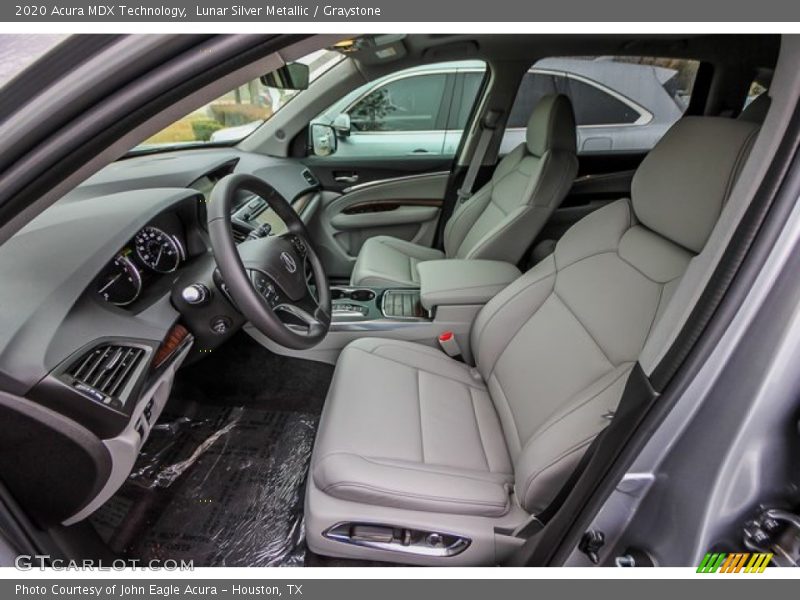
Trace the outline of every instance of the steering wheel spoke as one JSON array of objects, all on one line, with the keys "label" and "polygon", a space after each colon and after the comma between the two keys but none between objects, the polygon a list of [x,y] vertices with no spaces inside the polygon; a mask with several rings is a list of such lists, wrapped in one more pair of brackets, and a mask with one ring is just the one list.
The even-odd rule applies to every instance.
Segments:
[{"label": "steering wheel spoke", "polygon": [[308,336],[314,336],[326,331],[330,324],[330,319],[320,312],[319,308],[313,311],[309,311],[297,304],[281,303],[274,307],[274,310],[279,317],[283,316],[289,318],[286,320],[282,319],[288,325],[292,325],[299,321],[305,329]]}]

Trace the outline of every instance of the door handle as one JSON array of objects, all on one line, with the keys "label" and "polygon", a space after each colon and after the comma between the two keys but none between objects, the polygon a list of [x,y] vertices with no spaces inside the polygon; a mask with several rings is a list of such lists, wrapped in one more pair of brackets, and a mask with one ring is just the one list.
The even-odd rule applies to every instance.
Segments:
[{"label": "door handle", "polygon": [[357,182],[359,178],[357,174],[353,174],[351,175],[343,175],[335,176],[334,179],[336,182],[352,184]]},{"label": "door handle", "polygon": [[418,148],[408,153],[408,154],[413,156],[414,155],[428,154],[431,152],[430,151],[424,148]]}]

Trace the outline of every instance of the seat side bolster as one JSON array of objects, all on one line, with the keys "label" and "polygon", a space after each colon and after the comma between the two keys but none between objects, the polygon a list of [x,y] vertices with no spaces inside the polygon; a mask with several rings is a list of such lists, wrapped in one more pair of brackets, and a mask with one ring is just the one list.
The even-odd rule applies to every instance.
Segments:
[{"label": "seat side bolster", "polygon": [[495,517],[504,516],[511,507],[506,476],[484,473],[398,461],[387,461],[345,453],[332,453],[318,458],[313,467],[314,483],[324,492],[339,499],[389,507],[440,513]]},{"label": "seat side bolster", "polygon": [[590,443],[609,424],[609,416],[615,411],[633,364],[624,363],[608,373],[568,402],[557,412],[549,418],[525,444],[515,462],[515,490],[521,506],[533,514],[540,512],[550,503]]}]

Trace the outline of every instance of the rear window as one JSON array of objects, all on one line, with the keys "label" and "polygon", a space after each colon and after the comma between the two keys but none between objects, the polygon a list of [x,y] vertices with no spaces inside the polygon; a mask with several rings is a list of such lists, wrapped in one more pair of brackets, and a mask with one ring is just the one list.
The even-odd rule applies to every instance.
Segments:
[{"label": "rear window", "polygon": [[573,104],[578,128],[579,151],[647,151],[686,110],[700,62],[691,60],[648,57],[572,57],[543,59],[534,64],[521,81],[507,124],[508,129],[524,129],[535,105],[546,94],[561,93],[569,97]]}]

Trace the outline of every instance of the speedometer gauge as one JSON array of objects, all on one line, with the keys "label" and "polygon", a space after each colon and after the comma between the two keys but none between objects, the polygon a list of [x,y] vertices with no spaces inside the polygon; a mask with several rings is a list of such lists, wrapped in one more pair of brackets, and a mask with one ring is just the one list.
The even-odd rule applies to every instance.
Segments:
[{"label": "speedometer gauge", "polygon": [[123,254],[118,254],[99,277],[97,291],[99,295],[109,302],[119,306],[124,306],[130,304],[138,298],[142,288],[141,274],[132,261]]},{"label": "speedometer gauge", "polygon": [[160,273],[170,273],[177,269],[183,256],[183,250],[178,241],[157,227],[149,226],[141,230],[134,239],[134,243],[137,255],[142,262],[151,269]]}]

